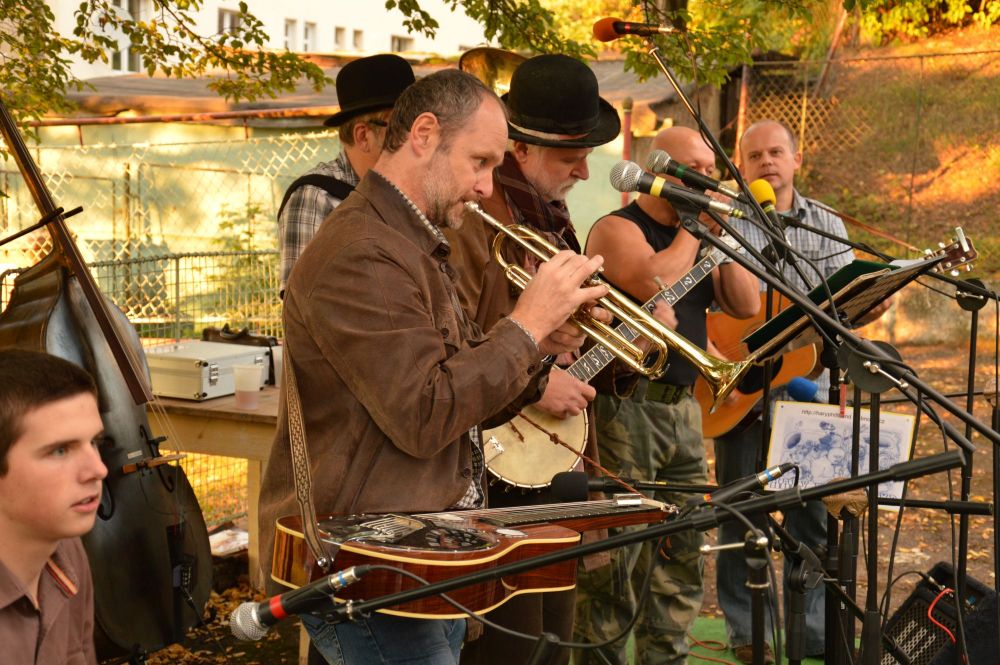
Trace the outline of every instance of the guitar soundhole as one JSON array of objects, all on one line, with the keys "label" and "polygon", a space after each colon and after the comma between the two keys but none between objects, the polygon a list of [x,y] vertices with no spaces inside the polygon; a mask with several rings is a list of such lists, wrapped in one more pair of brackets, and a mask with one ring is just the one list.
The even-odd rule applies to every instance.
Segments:
[{"label": "guitar soundhole", "polygon": [[490,548],[491,543],[475,532],[470,530],[448,528],[444,527],[428,528],[422,532],[425,545],[433,550],[458,551],[466,551]]}]

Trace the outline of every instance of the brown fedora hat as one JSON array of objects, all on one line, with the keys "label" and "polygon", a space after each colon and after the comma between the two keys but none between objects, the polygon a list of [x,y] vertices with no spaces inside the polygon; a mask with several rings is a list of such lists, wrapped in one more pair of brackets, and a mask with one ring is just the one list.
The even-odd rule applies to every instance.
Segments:
[{"label": "brown fedora hat", "polygon": [[[599,96],[597,78],[589,66],[574,58],[559,53],[535,56],[518,66],[511,78],[509,92],[502,97],[509,111],[509,138],[531,144],[554,147],[593,147],[610,142],[620,134],[621,123],[617,112],[612,105]],[[571,138],[559,138],[552,135],[563,135]]]},{"label": "brown fedora hat", "polygon": [[340,110],[324,122],[324,126],[338,126],[355,116],[392,107],[401,93],[415,80],[412,68],[406,60],[394,54],[380,54],[351,61],[342,68],[338,74],[335,83]]}]

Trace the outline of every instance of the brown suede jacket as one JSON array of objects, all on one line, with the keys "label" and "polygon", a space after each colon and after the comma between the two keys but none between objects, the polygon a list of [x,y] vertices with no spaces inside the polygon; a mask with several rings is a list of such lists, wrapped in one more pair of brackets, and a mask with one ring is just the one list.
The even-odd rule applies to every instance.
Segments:
[{"label": "brown suede jacket", "polygon": [[[284,301],[285,344],[296,371],[308,443],[314,503],[319,514],[335,514],[442,511],[454,505],[468,489],[472,472],[470,428],[497,418],[508,418],[525,404],[538,399],[545,375],[538,348],[517,325],[504,319],[485,334],[457,310],[448,245],[433,235],[397,190],[373,170],[323,224],[293,269]],[[282,403],[276,437],[263,480],[260,500],[261,564],[267,580],[270,576],[275,518],[297,514],[286,408]]]}]

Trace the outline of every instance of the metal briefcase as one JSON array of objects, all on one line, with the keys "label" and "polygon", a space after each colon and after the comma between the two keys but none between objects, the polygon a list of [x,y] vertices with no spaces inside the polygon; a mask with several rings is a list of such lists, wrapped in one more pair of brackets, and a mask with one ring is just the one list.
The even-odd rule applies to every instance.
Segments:
[{"label": "metal briefcase", "polygon": [[[270,348],[193,340],[184,340],[178,343],[152,347],[145,351],[150,370],[153,393],[157,396],[201,400],[230,395],[235,393],[233,365],[255,364],[268,368]],[[267,371],[261,370],[261,386],[267,380]]]}]

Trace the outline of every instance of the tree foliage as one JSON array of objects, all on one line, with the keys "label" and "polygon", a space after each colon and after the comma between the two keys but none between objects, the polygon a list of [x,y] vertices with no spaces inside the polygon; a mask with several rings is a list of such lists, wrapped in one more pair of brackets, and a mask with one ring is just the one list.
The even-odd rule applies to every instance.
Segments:
[{"label": "tree foliage", "polygon": [[877,0],[859,0],[861,7],[859,25],[865,37],[877,44],[900,38],[923,38],[941,30],[970,23],[984,29],[1000,21],[1000,3],[995,0]]},{"label": "tree foliage", "polygon": [[[806,57],[819,57],[826,49],[835,18],[842,8],[854,11],[865,34],[878,41],[896,37],[921,37],[939,26],[972,23],[986,27],[1000,21],[1000,2],[993,0],[629,0],[444,0],[447,9],[462,11],[484,26],[485,37],[503,48],[530,53],[559,52],[585,58],[613,48],[625,54],[626,66],[644,78],[658,73],[643,40],[629,37],[605,45],[592,39],[591,26],[602,17],[675,25],[677,32],[655,39],[663,57],[682,79],[720,84],[734,66],[748,62],[755,51],[778,51]],[[251,100],[292,90],[303,77],[317,90],[331,82],[318,66],[295,54],[265,49],[268,38],[260,21],[250,13],[246,2],[239,2],[238,27],[218,34],[198,34],[195,17],[204,0],[151,0],[152,16],[134,18],[108,0],[81,0],[71,34],[58,33],[52,12],[45,0],[0,0],[0,93],[19,120],[70,110],[64,94],[87,86],[70,72],[71,57],[88,62],[107,62],[122,38],[140,59],[146,72],[179,78],[210,75],[210,87],[229,100]],[[407,30],[433,37],[439,23],[415,0],[384,0],[386,8],[402,13]]]},{"label": "tree foliage", "polygon": [[197,32],[194,14],[202,7],[202,0],[151,0],[152,10],[150,17],[134,18],[108,0],[83,0],[75,12],[75,24],[71,34],[62,34],[54,28],[55,17],[44,0],[0,0],[0,81],[3,85],[3,97],[17,119],[37,118],[51,111],[66,112],[70,107],[64,96],[67,91],[83,89],[87,85],[72,74],[70,67],[73,56],[89,63],[106,62],[119,47],[117,36],[122,36],[149,75],[157,73],[181,79],[206,74],[213,76],[208,86],[229,100],[249,100],[293,90],[298,80],[304,77],[318,90],[329,81],[320,67],[288,52],[274,52],[264,48],[268,38],[261,22],[249,12],[246,2],[239,2],[238,27],[215,35],[202,35]]}]

